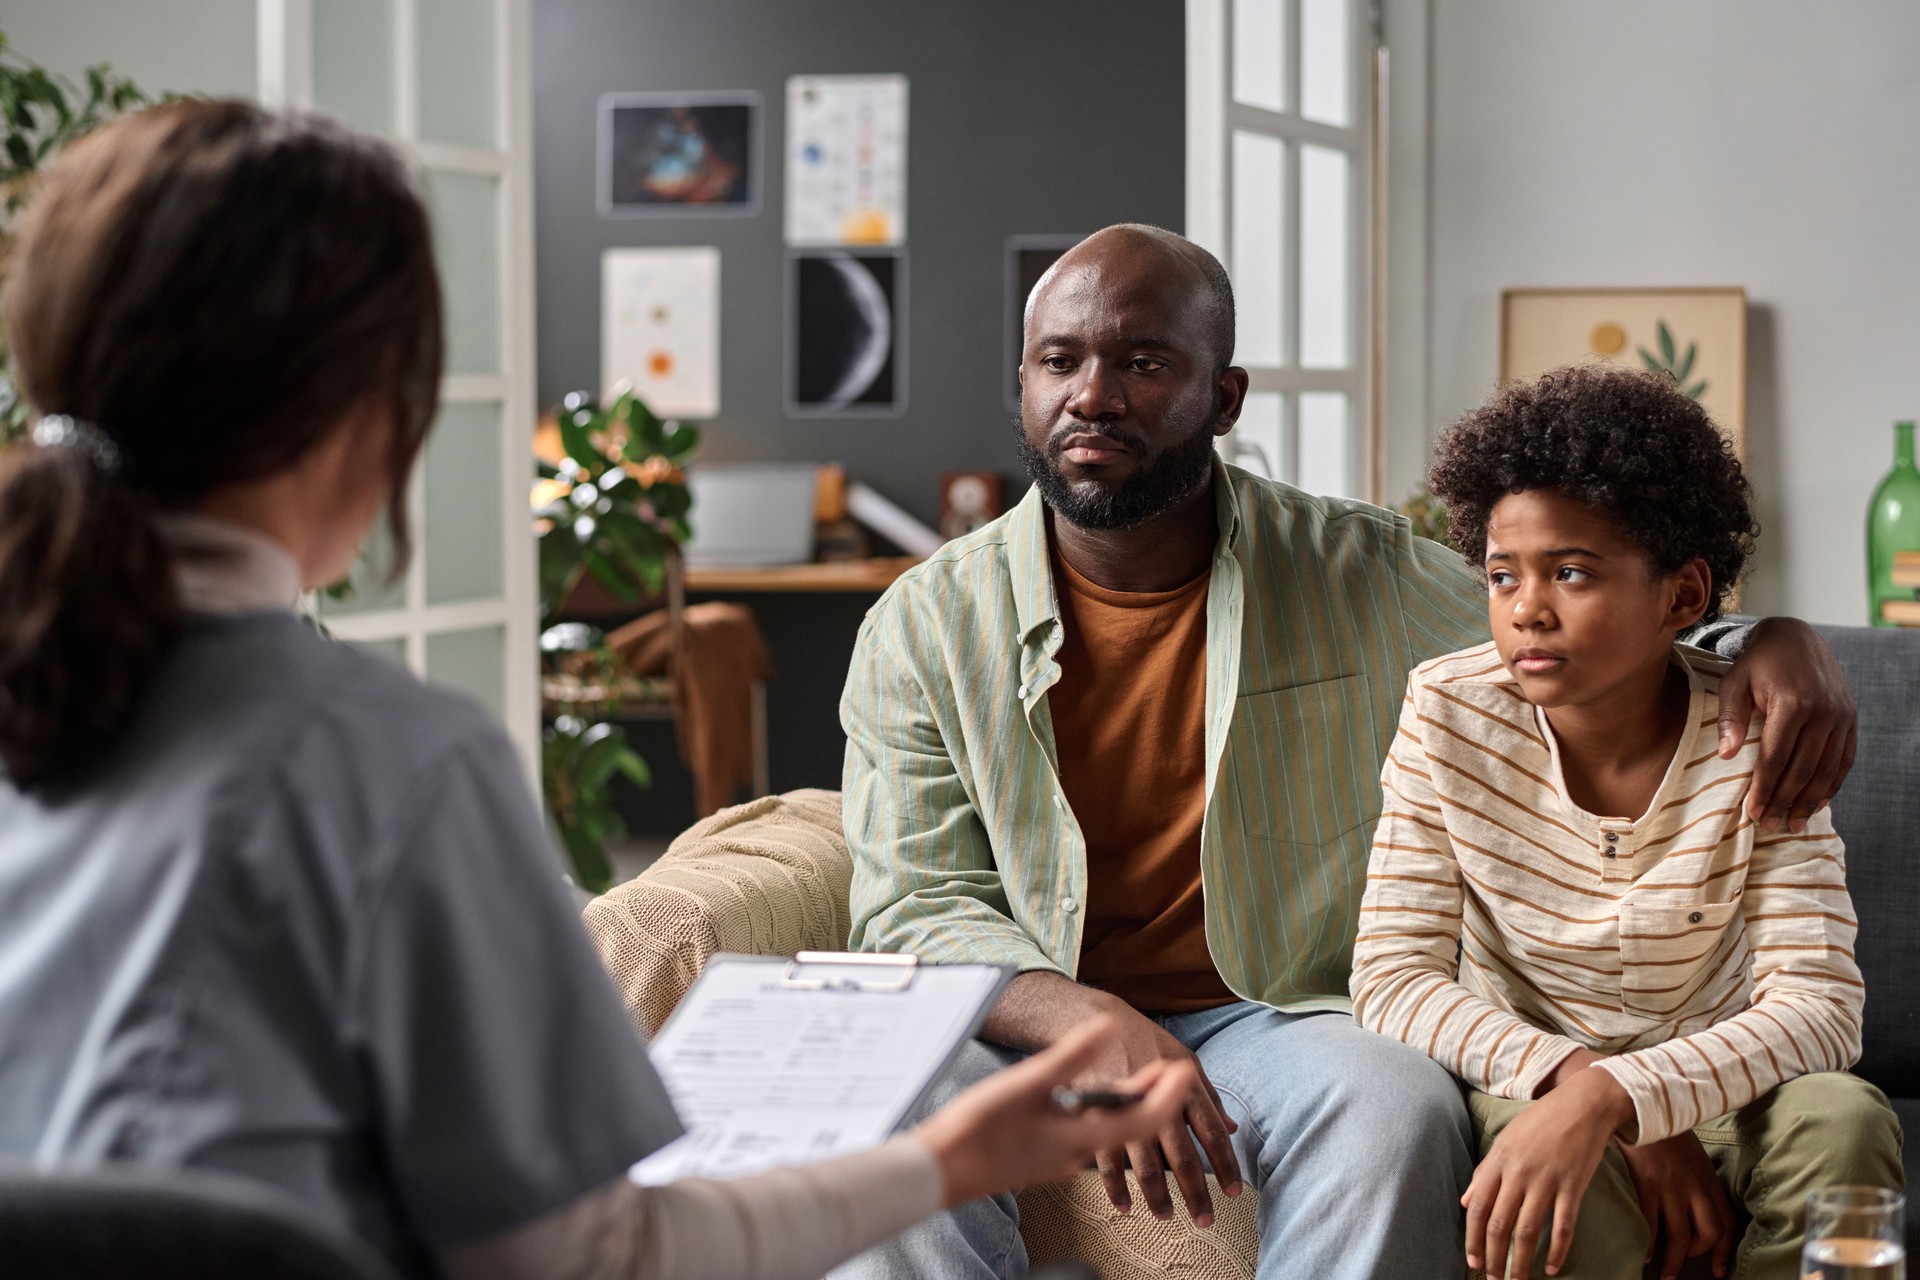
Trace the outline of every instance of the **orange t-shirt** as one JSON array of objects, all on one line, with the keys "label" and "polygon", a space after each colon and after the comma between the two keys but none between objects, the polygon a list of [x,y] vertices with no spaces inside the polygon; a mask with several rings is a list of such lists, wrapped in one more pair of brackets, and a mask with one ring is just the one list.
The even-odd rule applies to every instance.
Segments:
[{"label": "orange t-shirt", "polygon": [[1111,592],[1078,575],[1056,555],[1054,561],[1064,639],[1057,656],[1062,676],[1047,694],[1062,788],[1087,842],[1088,886],[1078,979],[1149,1013],[1178,1013],[1216,1007],[1236,1000],[1217,972],[1205,940],[1200,854],[1205,797],[1205,655],[1208,572],[1171,592]]}]

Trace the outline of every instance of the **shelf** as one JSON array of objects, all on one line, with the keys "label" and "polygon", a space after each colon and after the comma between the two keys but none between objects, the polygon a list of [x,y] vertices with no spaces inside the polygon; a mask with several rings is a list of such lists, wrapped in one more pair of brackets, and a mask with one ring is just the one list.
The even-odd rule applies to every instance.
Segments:
[{"label": "shelf", "polygon": [[906,571],[921,561],[917,557],[907,556],[839,562],[813,563],[755,568],[689,568],[686,572],[686,590],[691,593],[709,594],[730,593],[881,593]]}]

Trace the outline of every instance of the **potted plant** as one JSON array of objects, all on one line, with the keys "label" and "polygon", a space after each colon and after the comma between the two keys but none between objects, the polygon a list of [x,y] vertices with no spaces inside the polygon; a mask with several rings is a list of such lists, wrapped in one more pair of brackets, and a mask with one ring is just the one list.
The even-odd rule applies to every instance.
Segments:
[{"label": "potted plant", "polygon": [[634,676],[596,627],[559,621],[567,601],[588,576],[626,605],[663,591],[671,562],[689,536],[690,497],[682,468],[699,442],[696,426],[661,420],[628,391],[603,406],[577,391],[566,397],[554,421],[558,458],[540,460],[531,498],[538,549],[543,685],[552,714],[543,730],[542,773],[544,798],[579,885],[597,894],[612,883],[606,845],[627,832],[608,791],[617,776],[644,787],[651,782],[646,765],[611,718],[635,686]]}]

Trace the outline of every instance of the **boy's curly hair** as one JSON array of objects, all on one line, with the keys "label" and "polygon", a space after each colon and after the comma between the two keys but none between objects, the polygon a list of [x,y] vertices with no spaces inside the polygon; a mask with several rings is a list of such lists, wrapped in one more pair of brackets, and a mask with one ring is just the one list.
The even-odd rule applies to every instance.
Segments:
[{"label": "boy's curly hair", "polygon": [[1504,496],[1534,489],[1554,489],[1609,516],[1622,533],[1647,553],[1661,574],[1675,571],[1697,556],[1709,566],[1713,594],[1703,621],[1716,619],[1751,554],[1759,530],[1751,509],[1751,489],[1732,447],[1699,404],[1684,394],[1670,376],[1596,363],[1556,369],[1529,383],[1512,383],[1455,422],[1439,439],[1428,479],[1432,492],[1446,503],[1452,541],[1470,563],[1484,570],[1488,523],[1492,509]]}]

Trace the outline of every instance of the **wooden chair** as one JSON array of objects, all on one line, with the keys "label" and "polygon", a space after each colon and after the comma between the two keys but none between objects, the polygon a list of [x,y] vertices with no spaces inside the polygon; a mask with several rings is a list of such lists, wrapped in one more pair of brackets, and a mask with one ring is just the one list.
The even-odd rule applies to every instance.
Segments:
[{"label": "wooden chair", "polygon": [[[678,658],[687,642],[685,565],[678,551],[668,555],[664,585],[653,600],[624,604],[593,577],[584,577],[561,611],[563,619],[605,623],[619,617],[628,620],[651,611],[648,604],[665,611],[668,647],[667,668],[663,675],[640,675],[629,671],[621,672],[610,685],[565,672],[542,674],[542,713],[548,717],[571,714],[591,714],[615,721],[657,721],[678,719]],[[757,679],[751,684],[752,798],[771,794],[767,731],[766,683]]]}]

